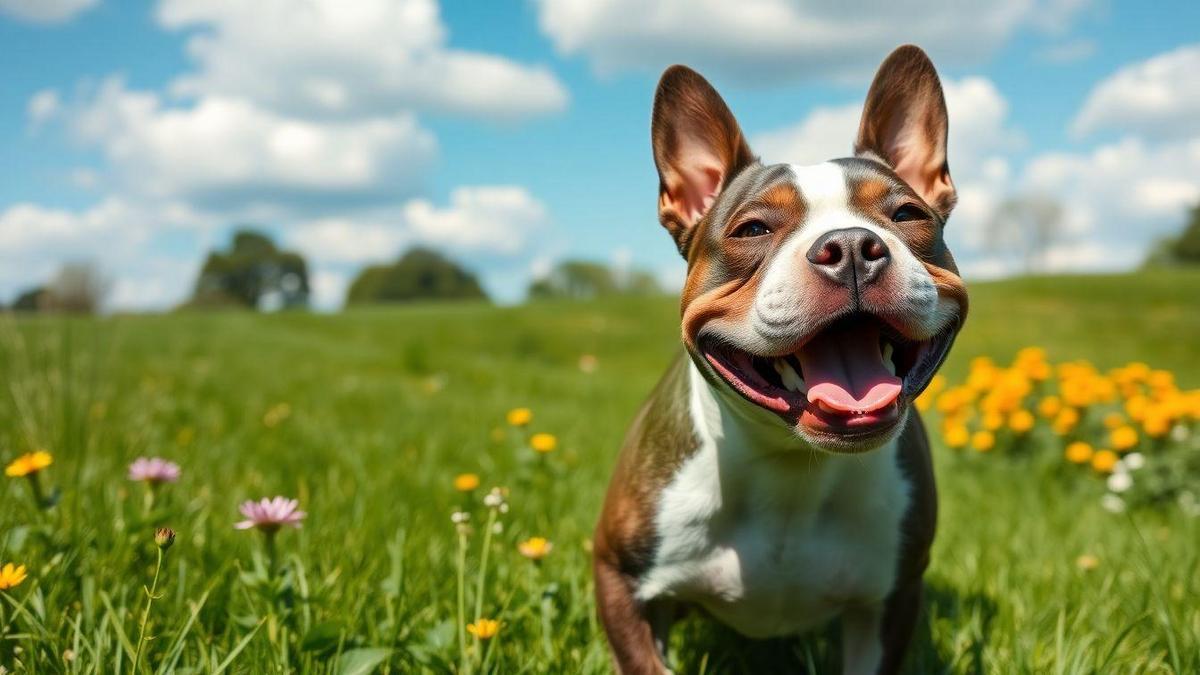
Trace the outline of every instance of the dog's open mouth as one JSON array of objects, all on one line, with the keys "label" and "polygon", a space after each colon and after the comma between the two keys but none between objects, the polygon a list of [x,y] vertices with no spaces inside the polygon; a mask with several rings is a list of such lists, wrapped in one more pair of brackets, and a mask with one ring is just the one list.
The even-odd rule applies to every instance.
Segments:
[{"label": "dog's open mouth", "polygon": [[946,354],[954,333],[952,327],[926,340],[910,340],[874,315],[858,313],[838,320],[805,339],[795,352],[774,356],[759,356],[713,340],[701,341],[701,350],[716,372],[744,397],[756,404],[780,415],[793,424],[800,423],[814,431],[837,435],[868,436],[887,430],[900,419],[902,402],[923,390]]}]

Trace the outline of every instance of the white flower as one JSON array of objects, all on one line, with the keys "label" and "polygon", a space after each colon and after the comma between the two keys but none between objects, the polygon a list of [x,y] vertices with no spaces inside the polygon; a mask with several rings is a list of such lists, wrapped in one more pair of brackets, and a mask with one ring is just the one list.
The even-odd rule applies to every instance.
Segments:
[{"label": "white flower", "polygon": [[1177,424],[1172,428],[1171,433],[1172,440],[1181,443],[1187,440],[1190,434],[1187,427],[1181,424]]},{"label": "white flower", "polygon": [[1122,471],[1120,472],[1115,472],[1108,477],[1107,482],[1107,486],[1109,490],[1115,493],[1122,493],[1128,490],[1134,484],[1131,475],[1126,472]]},{"label": "white flower", "polygon": [[1126,507],[1124,500],[1116,494],[1108,493],[1101,500],[1101,504],[1104,509],[1112,513],[1123,513]]},{"label": "white flower", "polygon": [[454,524],[462,524],[468,522],[470,518],[470,514],[466,512],[458,511],[451,514],[451,519]]},{"label": "white flower", "polygon": [[483,499],[484,505],[490,508],[499,509],[502,513],[507,511],[507,505],[504,498],[504,492],[502,488],[494,487]]},{"label": "white flower", "polygon": [[1143,468],[1145,464],[1145,457],[1141,453],[1133,452],[1126,455],[1122,461],[1125,467],[1130,470],[1137,470]]}]

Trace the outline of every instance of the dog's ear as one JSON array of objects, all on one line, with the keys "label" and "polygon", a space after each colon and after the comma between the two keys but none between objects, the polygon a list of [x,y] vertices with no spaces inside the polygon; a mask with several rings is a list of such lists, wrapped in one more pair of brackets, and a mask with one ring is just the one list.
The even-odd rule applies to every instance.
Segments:
[{"label": "dog's ear", "polygon": [[659,177],[659,220],[675,240],[685,257],[691,234],[727,182],[742,169],[755,161],[736,120],[719,94],[702,76],[687,67],[676,65],[667,69],[662,76],[655,95],[652,123],[652,146]]},{"label": "dog's ear", "polygon": [[882,63],[867,94],[855,147],[856,155],[873,154],[884,161],[945,219],[955,205],[956,193],[949,171],[947,159],[948,116],[942,88],[934,66],[924,51],[914,45],[906,45],[898,48]]}]

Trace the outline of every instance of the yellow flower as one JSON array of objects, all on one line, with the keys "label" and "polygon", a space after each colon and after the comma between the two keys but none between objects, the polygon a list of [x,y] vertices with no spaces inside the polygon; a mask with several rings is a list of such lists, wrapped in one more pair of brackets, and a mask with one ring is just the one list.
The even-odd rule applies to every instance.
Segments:
[{"label": "yellow flower", "polygon": [[518,544],[518,550],[522,556],[535,561],[539,561],[548,555],[553,548],[553,544],[542,537],[531,537],[531,538]]},{"label": "yellow flower", "polygon": [[1033,415],[1028,410],[1018,410],[1009,417],[1008,425],[1011,430],[1017,433],[1022,434],[1027,432],[1033,427],[1035,420]]},{"label": "yellow flower", "polygon": [[532,420],[533,416],[532,411],[528,408],[520,407],[522,408],[515,408],[509,411],[506,416],[507,422],[512,426],[522,427],[528,425]]},{"label": "yellow flower", "polygon": [[1064,408],[1055,418],[1053,422],[1053,429],[1056,434],[1062,436],[1070,432],[1079,421],[1079,415],[1077,410],[1073,408]]},{"label": "yellow flower", "polygon": [[475,490],[480,484],[480,479],[478,475],[473,473],[466,473],[456,476],[453,482],[455,489],[460,492],[469,492]]},{"label": "yellow flower", "polygon": [[1133,427],[1125,425],[1117,428],[1111,431],[1110,436],[1110,442],[1115,449],[1119,451],[1125,451],[1130,449],[1137,445],[1138,441],[1138,433]]},{"label": "yellow flower", "polygon": [[1078,464],[1083,464],[1088,462],[1093,458],[1094,451],[1091,445],[1085,442],[1079,441],[1068,444],[1065,450],[1065,456],[1068,461]]},{"label": "yellow flower", "polygon": [[985,430],[981,430],[974,433],[971,438],[971,444],[974,449],[980,452],[986,452],[992,449],[995,444],[995,437],[993,433]]},{"label": "yellow flower", "polygon": [[1099,566],[1100,562],[1096,556],[1089,554],[1081,554],[1076,560],[1076,564],[1078,568],[1084,571],[1089,571],[1094,569]]},{"label": "yellow flower", "polygon": [[7,465],[5,472],[8,477],[21,477],[35,474],[53,463],[53,458],[51,454],[45,451],[39,450],[19,457]]},{"label": "yellow flower", "polygon": [[982,418],[982,423],[985,429],[989,431],[995,431],[1001,428],[1004,424],[1004,418],[1001,413],[994,411],[987,411]]},{"label": "yellow flower", "polygon": [[1148,436],[1157,438],[1166,434],[1170,428],[1170,418],[1166,415],[1159,412],[1151,412],[1146,415],[1143,421],[1143,427]]},{"label": "yellow flower", "polygon": [[1048,419],[1054,418],[1062,409],[1062,402],[1060,398],[1052,395],[1042,398],[1038,405],[1038,410],[1039,414]]},{"label": "yellow flower", "polygon": [[537,433],[532,436],[529,442],[531,447],[536,451],[542,453],[548,453],[554,451],[557,447],[557,439],[554,435],[546,433]]},{"label": "yellow flower", "polygon": [[1096,451],[1091,460],[1092,468],[1098,472],[1105,473],[1111,473],[1114,469],[1118,460],[1117,454],[1111,450],[1104,449]]},{"label": "yellow flower", "polygon": [[0,590],[8,590],[17,586],[26,578],[26,567],[22,565],[15,566],[11,563],[7,563],[2,567],[0,567]]},{"label": "yellow flower", "polygon": [[965,447],[969,440],[969,432],[965,425],[957,424],[949,427],[945,430],[944,435],[945,441],[948,446],[955,449]]},{"label": "yellow flower", "polygon": [[497,620],[481,618],[466,626],[468,632],[472,635],[481,640],[488,640],[495,636],[499,631],[501,627],[501,623]]},{"label": "yellow flower", "polygon": [[1104,416],[1103,421],[1104,426],[1109,429],[1115,429],[1125,424],[1125,418],[1118,412],[1110,412]]}]

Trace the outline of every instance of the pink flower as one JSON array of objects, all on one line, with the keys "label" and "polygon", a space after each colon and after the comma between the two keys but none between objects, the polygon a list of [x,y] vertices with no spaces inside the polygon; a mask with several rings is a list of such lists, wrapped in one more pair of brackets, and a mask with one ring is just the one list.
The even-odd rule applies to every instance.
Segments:
[{"label": "pink flower", "polygon": [[306,517],[306,513],[298,509],[298,500],[278,496],[273,499],[264,498],[257,502],[250,500],[240,505],[240,513],[247,518],[235,524],[235,528],[244,530],[253,528],[257,528],[266,533],[274,533],[284,525],[299,528],[302,520]]},{"label": "pink flower", "polygon": [[134,481],[142,481],[153,484],[178,482],[181,472],[179,464],[157,457],[148,458],[140,457],[129,466],[128,479]]}]

